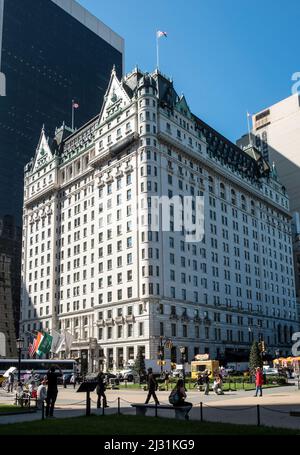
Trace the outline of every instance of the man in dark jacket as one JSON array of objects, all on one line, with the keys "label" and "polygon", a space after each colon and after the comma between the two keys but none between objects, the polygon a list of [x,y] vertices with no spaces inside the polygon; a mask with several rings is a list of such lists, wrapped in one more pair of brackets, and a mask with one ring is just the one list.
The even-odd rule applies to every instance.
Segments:
[{"label": "man in dark jacket", "polygon": [[[51,366],[47,374],[47,385],[48,385],[46,401],[46,417],[53,417],[54,407],[57,397],[58,393],[57,382],[58,377],[62,377],[62,371],[60,367],[58,366]],[[55,372],[56,368],[59,369],[57,373]]]},{"label": "man in dark jacket", "polygon": [[147,405],[151,397],[152,396],[156,404],[159,405],[159,401],[157,397],[155,392],[157,389],[157,383],[153,374],[152,368],[149,368],[148,371],[148,393],[147,398],[145,402]]},{"label": "man in dark jacket", "polygon": [[208,369],[207,368],[204,372],[203,377],[202,375],[204,386],[205,384],[205,390],[204,394],[207,395],[209,395],[210,378],[210,373]]},{"label": "man in dark jacket", "polygon": [[104,372],[99,372],[98,376],[97,377],[97,383],[96,392],[98,396],[97,403],[97,408],[101,408],[101,396],[103,399],[103,405],[105,408],[109,407],[107,404],[107,399],[105,393],[105,377],[103,373]]}]

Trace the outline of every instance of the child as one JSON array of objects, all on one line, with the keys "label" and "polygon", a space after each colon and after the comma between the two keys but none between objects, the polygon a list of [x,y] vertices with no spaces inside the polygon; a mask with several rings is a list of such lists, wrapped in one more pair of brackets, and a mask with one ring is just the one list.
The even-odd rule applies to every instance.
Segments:
[{"label": "child", "polygon": [[38,409],[42,409],[42,405],[45,400],[47,396],[47,391],[46,387],[47,381],[45,380],[43,380],[38,388],[37,393],[37,405]]}]

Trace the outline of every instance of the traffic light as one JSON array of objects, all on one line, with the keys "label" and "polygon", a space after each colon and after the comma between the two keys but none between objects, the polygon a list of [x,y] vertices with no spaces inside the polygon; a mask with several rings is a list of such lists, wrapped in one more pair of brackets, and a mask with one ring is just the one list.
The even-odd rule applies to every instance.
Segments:
[{"label": "traffic light", "polygon": [[260,342],[259,340],[258,347],[260,352],[262,353],[266,352],[266,348],[265,343],[262,339]]}]

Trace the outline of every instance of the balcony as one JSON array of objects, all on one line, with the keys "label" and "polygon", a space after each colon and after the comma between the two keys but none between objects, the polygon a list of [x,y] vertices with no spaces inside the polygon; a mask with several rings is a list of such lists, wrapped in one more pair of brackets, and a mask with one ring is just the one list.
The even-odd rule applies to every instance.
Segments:
[{"label": "balcony", "polygon": [[97,183],[98,188],[101,188],[105,186],[105,183],[100,177]]},{"label": "balcony", "polygon": [[105,183],[109,184],[107,183],[109,183],[113,182],[114,178],[113,180],[113,176],[110,175],[106,178]]},{"label": "balcony", "polygon": [[211,325],[211,320],[208,318],[204,318],[203,321],[204,325],[209,326]]},{"label": "balcony", "polygon": [[127,315],[125,318],[126,322],[134,322],[135,320],[134,315]]},{"label": "balcony", "polygon": [[106,326],[105,325],[105,321],[102,319],[101,319],[97,321],[97,326],[102,327]]},{"label": "balcony", "polygon": [[112,318],[108,318],[105,320],[105,324],[108,325],[114,325],[114,319]]},{"label": "balcony", "polygon": [[47,197],[49,197],[51,194],[59,189],[59,185],[53,182],[52,184],[30,194],[25,201],[25,206],[27,207],[37,202],[37,200]]},{"label": "balcony", "polygon": [[115,176],[117,178],[119,178],[123,176],[123,171],[119,169],[116,173]]},{"label": "balcony", "polygon": [[172,320],[178,320],[178,316],[174,313],[171,313],[170,318]]},{"label": "balcony", "polygon": [[99,151],[99,152],[89,163],[91,167],[96,168],[100,161],[101,161],[106,157],[110,155],[114,156],[121,152],[124,148],[128,147],[136,141],[137,141],[138,137],[139,137],[137,133],[133,132],[126,137],[120,140],[116,143],[110,142],[107,146],[100,150]]},{"label": "balcony", "polygon": [[131,173],[133,170],[133,166],[132,165],[128,165],[127,167],[126,165],[125,172],[126,173]]},{"label": "balcony", "polygon": [[115,323],[118,324],[124,324],[124,318],[123,316],[119,316],[115,318]]}]

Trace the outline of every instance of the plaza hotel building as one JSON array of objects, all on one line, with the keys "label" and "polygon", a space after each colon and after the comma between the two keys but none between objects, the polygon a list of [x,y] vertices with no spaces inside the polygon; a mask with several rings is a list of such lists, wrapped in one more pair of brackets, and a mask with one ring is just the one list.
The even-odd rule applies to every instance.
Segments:
[{"label": "plaza hotel building", "polygon": [[[43,128],[34,157],[25,168],[23,231],[21,333],[36,330],[67,330],[75,336],[70,355],[88,360],[89,369],[117,370],[136,357],[140,348],[147,359],[157,359],[160,343],[164,348],[164,357],[181,362],[180,348],[185,348],[185,359],[190,362],[198,352],[222,360],[246,360],[253,340],[264,340],[267,353],[287,355],[291,352],[291,336],[298,328],[296,308],[289,202],[285,189],[280,183],[274,166],[270,166],[255,147],[249,146],[242,150],[190,112],[185,96],[178,95],[170,79],[157,70],[150,74],[136,69],[120,80],[113,69],[102,107],[97,116],[74,132],[65,125],[56,129],[54,138],[49,141]],[[186,241],[185,229],[174,229],[174,205],[170,204],[170,230],[151,230],[152,196],[167,196],[171,199],[176,196],[204,196],[204,236],[201,241]],[[194,202],[191,217],[196,219]]]}]

